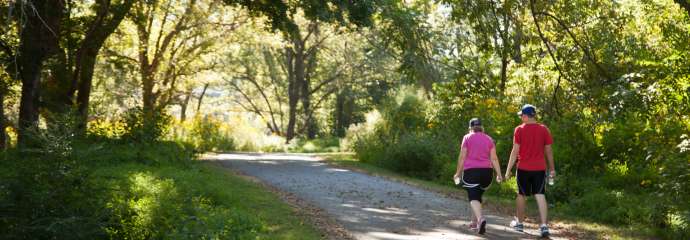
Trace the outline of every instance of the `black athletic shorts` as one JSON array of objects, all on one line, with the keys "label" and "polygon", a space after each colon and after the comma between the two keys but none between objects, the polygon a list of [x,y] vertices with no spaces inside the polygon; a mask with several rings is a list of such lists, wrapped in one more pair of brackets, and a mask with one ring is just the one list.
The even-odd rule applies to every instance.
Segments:
[{"label": "black athletic shorts", "polygon": [[475,200],[482,202],[482,196],[485,190],[488,188],[492,181],[493,175],[491,168],[475,168],[471,169],[467,169],[463,171],[462,182],[461,180],[462,187],[466,189],[468,193],[468,198],[470,201]]},{"label": "black athletic shorts", "polygon": [[545,194],[546,171],[542,170],[538,171],[530,171],[518,169],[516,175],[517,182],[518,188],[518,194],[525,196],[530,196],[534,194]]}]

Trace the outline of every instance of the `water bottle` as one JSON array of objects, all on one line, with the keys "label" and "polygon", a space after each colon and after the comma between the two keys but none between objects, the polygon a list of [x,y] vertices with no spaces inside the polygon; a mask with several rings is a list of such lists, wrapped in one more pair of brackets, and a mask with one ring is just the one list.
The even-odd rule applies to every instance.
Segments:
[{"label": "water bottle", "polygon": [[550,173],[548,178],[548,182],[549,186],[553,186],[554,184],[554,175],[553,177],[552,173]]},{"label": "water bottle", "polygon": [[460,182],[460,178],[458,177],[454,177],[454,180],[453,178],[455,185],[458,185]]}]

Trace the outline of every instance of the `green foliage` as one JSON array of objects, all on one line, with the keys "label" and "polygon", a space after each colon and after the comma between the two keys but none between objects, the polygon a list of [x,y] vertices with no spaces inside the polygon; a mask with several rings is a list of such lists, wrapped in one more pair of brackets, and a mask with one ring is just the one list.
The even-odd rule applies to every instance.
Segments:
[{"label": "green foliage", "polygon": [[268,136],[260,129],[254,126],[242,118],[232,118],[226,121],[210,116],[202,117],[198,116],[190,120],[182,122],[174,121],[173,125],[177,126],[169,132],[167,138],[174,141],[187,143],[193,145],[199,152],[214,151],[253,151],[274,152],[285,151],[286,147],[284,138],[277,136]]},{"label": "green foliage", "polygon": [[140,107],[136,107],[128,110],[123,116],[124,130],[125,132],[122,137],[123,139],[140,142],[152,142],[161,139],[167,132],[169,130],[171,118],[164,110],[158,109],[152,112],[146,112]]},{"label": "green foliage", "polygon": [[125,239],[223,239],[227,238],[242,239],[254,238],[264,228],[257,219],[249,215],[223,205],[209,196],[205,196],[213,193],[202,193],[195,189],[196,185],[187,181],[212,180],[216,179],[203,179],[204,170],[197,167],[181,172],[179,168],[168,166],[154,169],[142,170],[140,165],[130,164],[109,168],[105,168],[96,173],[103,176],[98,185],[105,186],[117,190],[111,192],[105,205],[111,212],[111,219],[118,224],[104,229],[111,237]]},{"label": "green foliage", "polygon": [[[11,150],[3,153],[2,169],[7,169],[0,174],[0,209],[4,214],[0,218],[0,231],[4,238],[11,239],[41,238],[48,239],[54,238],[91,239],[95,237],[105,237],[105,232],[99,227],[104,223],[100,219],[109,214],[102,209],[94,208],[102,203],[99,199],[88,197],[103,191],[87,181],[89,174],[88,168],[70,156],[72,150],[65,152],[55,152],[53,147],[28,151]],[[64,144],[54,144],[65,146],[71,144],[62,142]]]},{"label": "green foliage", "polygon": [[350,147],[356,152],[358,157],[363,161],[415,176],[426,178],[431,178],[435,173],[432,168],[433,164],[435,138],[422,132],[429,127],[426,117],[426,111],[428,103],[421,94],[410,88],[400,91],[396,96],[392,96],[382,107],[380,116],[367,116],[369,122],[365,123],[367,125],[356,126],[349,129],[347,134]]},{"label": "green foliage", "polygon": [[231,151],[236,149],[234,142],[229,133],[233,129],[226,129],[230,126],[225,126],[219,121],[211,117],[196,117],[193,121],[193,126],[191,132],[193,142],[197,149],[202,152],[211,151]]},{"label": "green foliage", "polygon": [[[95,133],[109,133],[117,136],[120,129],[137,129],[107,122],[98,122],[90,126],[87,136],[80,137],[76,135],[72,119],[55,117],[48,129],[38,129],[31,133],[32,144],[0,153],[0,223],[0,234],[5,239],[194,239],[290,239],[298,235],[312,240],[319,237],[314,230],[297,224],[301,221],[292,215],[292,209],[266,191],[244,180],[229,175],[222,170],[196,162],[194,151],[196,146],[174,142],[148,141],[134,141],[130,138],[113,139]],[[214,127],[200,126],[197,134],[212,134]]]},{"label": "green foliage", "polygon": [[27,151],[14,149],[3,153],[0,163],[0,219],[0,234],[5,239],[25,239],[29,238],[50,239],[274,239],[318,238],[318,234],[312,229],[299,224],[301,220],[292,215],[292,209],[270,193],[249,182],[227,174],[222,170],[194,161],[193,146],[169,142],[135,143],[95,136],[85,139],[75,139],[55,146],[72,146],[64,151],[55,151],[53,147],[35,148]]},{"label": "green foliage", "polygon": [[325,137],[311,140],[305,139],[293,139],[287,147],[287,151],[291,152],[308,153],[338,152],[342,151],[341,150],[340,145],[340,139],[336,137]]},{"label": "green foliage", "polygon": [[[690,131],[687,122],[681,121],[672,122],[654,121],[638,112],[618,113],[619,117],[604,120],[588,109],[584,111],[567,111],[556,117],[543,112],[541,119],[549,128],[554,138],[554,151],[558,176],[555,186],[549,189],[549,199],[557,204],[555,210],[559,215],[587,219],[607,224],[645,226],[649,228],[672,230],[658,232],[664,238],[674,238],[687,235],[688,225],[687,195],[688,165],[688,136],[681,133]],[[516,114],[518,104],[512,104],[498,98],[486,97],[469,92],[465,95],[455,93],[453,84],[446,84],[443,88],[437,87],[437,96],[429,100],[410,94],[409,90],[402,90],[377,111],[367,114],[367,122],[351,127],[345,140],[346,146],[355,151],[361,161],[383,167],[410,176],[450,184],[449,180],[455,170],[460,139],[467,131],[467,121],[473,117],[481,117],[487,133],[495,139],[501,165],[505,168],[512,144],[513,128],[519,124]],[[489,191],[489,195],[501,198],[512,198],[515,193],[515,182],[509,182]]]}]

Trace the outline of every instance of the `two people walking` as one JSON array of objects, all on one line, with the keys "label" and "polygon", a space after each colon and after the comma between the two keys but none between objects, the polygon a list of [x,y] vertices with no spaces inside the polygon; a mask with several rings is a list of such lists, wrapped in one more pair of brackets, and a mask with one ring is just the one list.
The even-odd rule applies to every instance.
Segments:
[{"label": "two people walking", "polygon": [[505,175],[502,174],[493,139],[485,133],[480,119],[474,118],[469,122],[469,133],[463,137],[457,168],[454,178],[456,185],[461,185],[467,192],[472,210],[472,219],[469,227],[480,234],[484,234],[486,230],[486,219],[482,216],[481,206],[483,193],[490,186],[494,172],[498,183],[508,179],[512,176],[512,169],[517,163],[516,180],[518,187],[516,202],[516,218],[509,224],[517,231],[523,232],[524,228],[523,221],[525,217],[526,197],[534,196],[537,202],[541,220],[540,231],[542,237],[547,237],[549,233],[547,219],[547,203],[545,197],[547,175],[546,171],[547,167],[546,160],[548,160],[549,177],[551,182],[555,176],[553,156],[551,145],[553,141],[548,128],[536,121],[536,108],[528,104],[523,106],[518,114],[522,120],[522,124],[516,127],[513,136],[513,145]]}]

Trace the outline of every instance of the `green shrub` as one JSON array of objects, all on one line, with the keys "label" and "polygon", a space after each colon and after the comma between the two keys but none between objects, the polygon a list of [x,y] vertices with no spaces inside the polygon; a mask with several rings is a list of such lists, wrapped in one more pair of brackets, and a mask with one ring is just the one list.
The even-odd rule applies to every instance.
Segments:
[{"label": "green shrub", "polygon": [[44,131],[42,137],[34,138],[53,141],[37,145],[42,147],[2,152],[0,164],[0,223],[0,234],[3,239],[224,239],[253,239],[266,230],[259,220],[246,211],[239,211],[215,198],[213,194],[195,185],[205,181],[223,181],[219,179],[205,179],[204,176],[214,175],[193,162],[193,147],[172,142],[132,143],[92,136],[87,139],[70,138],[61,142],[51,131]]},{"label": "green shrub", "polygon": [[0,168],[8,170],[0,175],[0,214],[0,235],[7,239],[26,239],[30,238],[47,239],[84,239],[103,238],[106,234],[101,227],[104,223],[102,219],[108,216],[108,212],[98,207],[102,204],[101,199],[93,198],[91,194],[98,194],[104,191],[87,181],[91,176],[88,168],[75,157],[75,141],[74,126],[71,121],[50,123],[48,130],[36,129],[30,133],[33,143],[20,149],[12,149],[2,153],[3,159],[0,163]]},{"label": "green shrub", "polygon": [[212,117],[196,117],[194,120],[191,135],[194,143],[198,150],[203,152],[210,151],[231,151],[236,149],[234,142],[230,133],[232,130],[225,126],[219,121]]},{"label": "green shrub", "polygon": [[335,137],[324,137],[322,138],[313,139],[311,140],[298,138],[291,141],[292,144],[288,145],[287,151],[291,152],[313,153],[322,152],[341,152],[340,139]]},{"label": "green shrub", "polygon": [[397,142],[385,148],[385,157],[380,164],[389,169],[409,175],[429,179],[432,170],[433,152],[432,142],[427,137],[414,134],[405,134],[407,135],[400,136]]},{"label": "green shrub", "polygon": [[171,116],[166,113],[164,109],[156,109],[150,113],[145,112],[141,107],[135,107],[126,111],[122,119],[124,127],[124,133],[122,138],[126,140],[140,142],[151,142],[159,140],[164,136],[165,136],[169,128],[171,120]]},{"label": "green shrub", "polygon": [[130,167],[119,167],[101,174],[129,175],[128,179],[112,179],[103,184],[119,190],[112,192],[105,206],[112,211],[111,219],[119,224],[106,228],[106,230],[112,238],[129,239],[225,239],[229,238],[242,239],[255,237],[262,227],[256,219],[231,210],[224,206],[219,206],[207,197],[199,196],[188,189],[180,186],[176,179],[157,176],[151,172],[136,171]]}]

